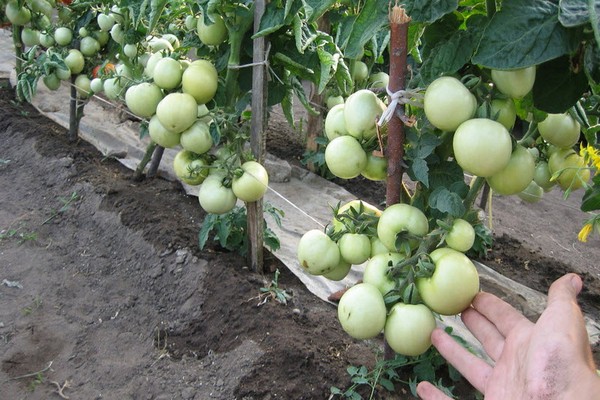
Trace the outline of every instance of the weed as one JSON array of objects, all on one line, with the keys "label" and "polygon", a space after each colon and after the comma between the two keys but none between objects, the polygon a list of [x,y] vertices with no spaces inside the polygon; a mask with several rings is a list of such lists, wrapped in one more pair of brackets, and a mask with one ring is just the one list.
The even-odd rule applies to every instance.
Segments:
[{"label": "weed", "polygon": [[13,239],[18,239],[18,244],[22,244],[27,241],[37,241],[37,233],[33,232],[28,232],[21,226],[17,228],[12,228],[0,230],[0,241],[4,240]]},{"label": "weed", "polygon": [[10,163],[11,161],[12,160],[4,159],[0,159],[0,165],[6,165]]},{"label": "weed", "polygon": [[[416,357],[409,357],[397,354],[390,360],[378,359],[372,371],[365,366],[349,366],[347,370],[352,384],[345,390],[335,387],[330,387],[331,395],[329,399],[338,398],[356,400],[363,400],[362,395],[358,392],[366,389],[369,393],[368,399],[374,399],[376,395],[381,396],[381,391],[394,392],[396,384],[407,385],[412,394],[416,397],[416,386],[421,381],[429,381],[433,383],[448,396],[453,398],[452,387],[445,386],[439,374],[445,372],[452,382],[457,382],[462,376],[450,365],[444,359],[433,346],[425,353]],[[402,379],[400,374],[412,376],[407,380]],[[466,345],[463,339],[454,336],[461,344]],[[445,329],[451,334],[451,328]]]},{"label": "weed", "polygon": [[57,210],[52,208],[51,215],[41,224],[43,225],[49,222],[56,217],[64,213],[69,210],[72,204],[80,198],[76,191],[73,191],[69,198],[58,197],[61,203],[62,203],[62,207]]},{"label": "weed", "polygon": [[44,383],[45,379],[45,378],[43,374],[44,373],[38,372],[34,377],[32,381],[29,384],[27,388],[28,391],[32,392],[42,383]]},{"label": "weed", "polygon": [[29,306],[24,307],[21,311],[24,316],[28,316],[41,307],[43,303],[41,299],[36,297]]},{"label": "weed", "polygon": [[282,304],[287,305],[287,301],[291,299],[292,297],[286,290],[279,287],[278,280],[280,273],[279,269],[276,269],[273,279],[268,286],[260,288],[260,294],[258,297],[260,301],[257,306],[259,306],[266,303],[271,299],[275,300]]}]

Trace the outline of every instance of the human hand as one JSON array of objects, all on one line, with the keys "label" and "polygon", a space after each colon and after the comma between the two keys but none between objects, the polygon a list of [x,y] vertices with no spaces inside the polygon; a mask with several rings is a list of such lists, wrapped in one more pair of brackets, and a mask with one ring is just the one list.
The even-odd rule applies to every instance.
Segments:
[{"label": "human hand", "polygon": [[[432,334],[432,342],[446,360],[454,366],[468,381],[488,399],[500,400],[535,399],[553,400],[558,399],[600,399],[600,379],[597,375],[583,316],[575,298],[582,288],[581,278],[574,274],[568,274],[555,281],[550,287],[547,306],[535,324],[528,320],[510,305],[491,294],[482,292],[475,297],[470,308],[464,311],[461,317],[466,326],[482,344],[485,351],[496,364],[491,365],[469,352],[441,329],[436,329]],[[421,382],[417,388],[417,394],[424,400],[445,400],[450,399],[429,382]]]}]

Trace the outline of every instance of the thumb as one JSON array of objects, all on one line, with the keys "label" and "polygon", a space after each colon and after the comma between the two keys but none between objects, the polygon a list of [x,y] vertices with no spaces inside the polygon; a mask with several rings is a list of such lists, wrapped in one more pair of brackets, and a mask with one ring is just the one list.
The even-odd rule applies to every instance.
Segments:
[{"label": "thumb", "polygon": [[577,274],[569,273],[556,280],[550,287],[548,294],[548,303],[552,303],[556,301],[563,301],[568,302],[575,301],[577,296],[582,289],[583,285],[581,278]]},{"label": "thumb", "polygon": [[451,400],[451,398],[447,396],[440,390],[428,381],[423,381],[418,384],[417,389],[417,393],[420,398],[426,400]]}]

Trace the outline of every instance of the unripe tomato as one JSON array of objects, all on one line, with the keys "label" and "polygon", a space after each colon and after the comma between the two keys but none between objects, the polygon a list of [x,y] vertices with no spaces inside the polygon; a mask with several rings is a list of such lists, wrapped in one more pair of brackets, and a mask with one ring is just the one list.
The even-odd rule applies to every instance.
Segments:
[{"label": "unripe tomato", "polygon": [[389,75],[382,71],[381,72],[377,72],[370,75],[369,78],[368,83],[369,81],[369,87],[373,89],[384,89],[388,87],[389,81]]},{"label": "unripe tomato", "polygon": [[208,164],[204,158],[194,153],[184,149],[182,149],[175,155],[173,163],[173,168],[176,175],[179,179],[188,184],[193,186],[201,184],[209,175],[209,171]]},{"label": "unripe tomato", "polygon": [[494,83],[500,92],[515,99],[521,99],[530,92],[534,85],[536,73],[536,69],[535,65],[530,67],[513,70],[491,70],[491,76]]},{"label": "unripe tomato", "polygon": [[367,164],[367,156],[360,144],[353,136],[340,136],[329,142],[325,150],[325,161],[330,171],[336,176],[343,179],[350,179],[359,176],[365,168]]},{"label": "unripe tomato", "polygon": [[48,89],[53,91],[58,89],[59,88],[61,84],[61,80],[55,75],[57,74],[50,74],[43,77],[43,81],[45,85]]},{"label": "unripe tomato", "polygon": [[213,23],[207,26],[204,22],[204,17],[202,16],[199,17],[197,23],[197,34],[201,42],[206,45],[212,46],[216,46],[224,42],[227,37],[228,32],[224,22],[221,16],[214,14],[209,16]]},{"label": "unripe tomato", "polygon": [[136,44],[134,44],[128,43],[130,44],[125,44],[123,47],[123,52],[128,58],[132,59],[136,57],[138,49]]},{"label": "unripe tomato", "polygon": [[[418,236],[423,236],[429,232],[429,224],[426,216],[421,210],[413,206],[402,203],[398,203],[390,206],[384,210],[379,219],[377,227],[377,235],[390,252],[396,252],[400,250],[396,248],[396,238],[399,233],[404,232]],[[419,241],[412,239],[409,242],[411,248],[417,248]]]},{"label": "unripe tomato", "polygon": [[57,68],[55,71],[56,76],[62,81],[69,79],[70,79],[71,75],[71,72],[69,68],[68,67],[65,69],[61,68]]},{"label": "unripe tomato", "polygon": [[454,131],[464,122],[470,119],[474,116],[477,106],[477,101],[475,97],[458,79],[449,76],[446,76],[435,79],[426,89],[424,100],[424,110],[427,117],[431,124],[444,131]]},{"label": "unripe tomato", "polygon": [[370,180],[375,181],[382,181],[387,179],[387,174],[388,158],[375,155],[372,152],[367,155],[367,163],[364,169],[361,173],[361,175]]},{"label": "unripe tomato", "polygon": [[148,58],[146,65],[144,69],[144,74],[149,77],[153,77],[154,70],[158,61],[160,61],[163,57],[162,53],[160,52],[155,52],[157,53],[152,53]]},{"label": "unripe tomato", "polygon": [[373,257],[380,254],[384,254],[389,252],[389,251],[385,245],[381,241],[378,237],[371,237],[371,257]]},{"label": "unripe tomato", "polygon": [[76,88],[77,92],[77,94],[79,97],[84,99],[89,97],[92,93],[90,85],[90,78],[83,74],[81,74],[76,77],[74,84]]},{"label": "unripe tomato", "polygon": [[50,4],[48,1],[44,0],[33,0],[30,2],[31,6],[31,10],[35,12],[36,13],[43,14],[46,18],[51,18],[54,9],[54,5]]},{"label": "unripe tomato", "polygon": [[368,78],[369,74],[369,70],[367,65],[363,62],[359,60],[355,62],[352,77],[354,81],[359,83],[364,81]]},{"label": "unripe tomato", "polygon": [[169,94],[162,99],[157,106],[156,115],[163,126],[168,130],[175,133],[180,133],[191,126],[195,121],[197,117],[197,104],[195,100],[191,95],[184,93],[179,93],[175,92]]},{"label": "unripe tomato", "polygon": [[382,295],[384,295],[395,288],[396,284],[396,281],[390,278],[388,274],[389,269],[405,259],[405,255],[400,253],[392,252],[386,252],[384,253],[375,255],[367,262],[363,275],[363,282],[371,284],[378,288]]},{"label": "unripe tomato", "polygon": [[159,59],[155,66],[153,72],[154,83],[159,87],[167,90],[177,88],[181,82],[183,71],[182,65],[176,60],[169,57]]},{"label": "unripe tomato", "polygon": [[386,341],[395,352],[402,355],[414,357],[425,353],[431,345],[431,334],[436,327],[436,323],[434,315],[428,307],[422,304],[410,304],[398,303],[393,306],[388,315],[384,329],[384,334]]},{"label": "unripe tomato", "polygon": [[184,24],[187,30],[190,31],[191,31],[197,28],[197,24],[196,17],[193,15],[187,15],[185,19]]},{"label": "unripe tomato", "polygon": [[383,297],[376,287],[367,283],[359,283],[346,291],[340,299],[338,306],[338,318],[343,329],[347,333],[352,337],[356,339],[368,339],[377,336],[384,328],[386,321],[387,311]]},{"label": "unripe tomato", "polygon": [[[377,217],[381,215],[382,211],[376,207],[362,200],[355,199],[348,202],[340,206],[337,212],[337,216],[338,215],[352,210],[357,213],[361,210],[362,206],[362,212],[369,215]],[[342,230],[343,226],[342,222],[335,218],[334,217],[332,224],[334,231],[338,231]]]},{"label": "unripe tomato", "polygon": [[180,133],[172,132],[166,129],[160,122],[156,114],[149,121],[148,131],[151,138],[154,142],[161,146],[165,148],[172,148],[180,144]]},{"label": "unripe tomato", "polygon": [[479,278],[477,270],[471,260],[461,252],[448,248],[441,248],[433,251],[430,256],[435,266],[434,274],[429,278],[417,278],[416,283],[419,293],[424,302],[431,310],[442,315],[455,315],[461,312],[468,307],[479,290]]},{"label": "unripe tomato", "polygon": [[268,174],[265,168],[259,163],[255,161],[247,161],[242,164],[241,167],[243,171],[242,175],[234,177],[232,184],[232,188],[235,195],[241,200],[245,202],[255,202],[264,196],[268,188]]},{"label": "unripe tomato", "polygon": [[209,175],[201,185],[198,193],[198,197],[200,205],[207,213],[218,214],[223,214],[232,210],[235,206],[237,199],[231,188],[224,186],[223,181],[223,176],[218,174],[213,175]]},{"label": "unripe tomato", "polygon": [[534,174],[534,179],[535,183],[539,186],[546,192],[550,190],[555,186],[556,182],[551,180],[552,175],[549,169],[548,163],[544,161],[541,161],[537,163]]},{"label": "unripe tomato", "polygon": [[48,48],[52,47],[55,43],[54,37],[51,35],[47,33],[40,33],[39,38],[40,45],[46,48]]},{"label": "unripe tomato", "polygon": [[518,197],[525,201],[529,203],[535,203],[539,202],[542,198],[544,193],[544,189],[539,186],[534,180],[522,192],[518,193]]},{"label": "unripe tomato", "polygon": [[183,148],[197,154],[203,154],[209,151],[213,145],[213,141],[208,124],[204,121],[198,120],[190,127],[181,133],[180,143]]},{"label": "unripe tomato", "polygon": [[510,159],[512,151],[512,144],[510,135],[504,126],[498,122],[492,120],[481,118],[466,120],[456,129],[453,140],[453,145],[454,155],[457,162],[465,171],[481,177],[488,177],[493,175],[503,169],[508,163]]},{"label": "unripe tomato", "polygon": [[114,16],[110,14],[100,13],[97,17],[97,23],[101,30],[106,32],[110,31],[115,24],[115,20]]},{"label": "unripe tomato", "polygon": [[326,100],[326,105],[328,110],[331,110],[335,105],[342,104],[345,102],[343,96],[339,95],[340,96],[329,96]]},{"label": "unripe tomato", "polygon": [[57,45],[62,46],[66,46],[70,44],[72,40],[72,32],[69,28],[65,27],[59,27],[55,30],[54,34],[54,38]]},{"label": "unripe tomato", "polygon": [[192,95],[198,104],[206,104],[215,96],[218,86],[218,74],[216,69],[213,64],[205,60],[196,60],[183,72],[182,79],[182,92]]},{"label": "unripe tomato", "polygon": [[328,236],[322,231],[315,229],[306,232],[301,238],[298,244],[297,254],[300,265],[309,273],[313,275],[322,275],[330,272],[339,265],[341,257],[337,244]]},{"label": "unripe tomato", "polygon": [[371,243],[369,238],[366,234],[352,233],[344,233],[337,243],[340,250],[340,255],[346,262],[357,265],[365,262],[371,256]]},{"label": "unripe tomato", "polygon": [[40,32],[31,28],[27,27],[26,27],[22,29],[21,34],[21,40],[23,44],[27,47],[32,47],[32,46],[40,44]]},{"label": "unripe tomato", "polygon": [[110,30],[110,35],[113,40],[117,43],[122,45],[124,43],[125,35],[125,34],[121,25],[121,24],[117,23],[115,24],[114,24]]},{"label": "unripe tomato", "polygon": [[327,279],[335,281],[339,281],[345,278],[348,274],[351,269],[352,265],[340,258],[339,264],[330,271],[322,275]]},{"label": "unripe tomato", "polygon": [[90,87],[93,93],[99,93],[103,91],[103,87],[104,87],[102,79],[98,78],[93,78],[90,83]]},{"label": "unripe tomato", "polygon": [[89,32],[86,27],[80,27],[78,33],[81,38],[87,37],[89,34]]},{"label": "unripe tomato", "polygon": [[83,55],[89,57],[93,56],[98,53],[101,47],[98,41],[94,38],[90,36],[86,36],[81,39],[80,44],[80,50]]},{"label": "unripe tomato", "polygon": [[382,115],[386,108],[382,101],[371,91],[362,89],[352,94],[346,99],[344,111],[344,115],[346,128],[349,134],[360,140],[365,139],[367,140],[376,136],[376,125],[378,118]]},{"label": "unripe tomato", "polygon": [[83,54],[79,50],[75,49],[70,49],[67,55],[64,60],[65,64],[70,68],[71,74],[79,74],[83,69],[85,65],[85,60]]},{"label": "unripe tomato", "polygon": [[513,129],[516,119],[516,107],[513,98],[508,98],[506,99],[496,99],[492,100],[491,105],[491,115],[493,119],[501,123],[509,132]]},{"label": "unripe tomato", "polygon": [[105,32],[100,30],[92,32],[92,35],[99,43],[101,47],[105,46],[108,42],[111,37],[110,36],[109,32]]},{"label": "unripe tomato", "polygon": [[576,190],[584,186],[590,179],[590,170],[585,163],[584,158],[570,149],[560,149],[552,154],[548,162],[549,170],[552,174],[559,174],[556,180],[561,189],[566,190]]},{"label": "unripe tomato", "polygon": [[120,97],[121,95],[122,89],[123,89],[119,82],[117,78],[110,78],[105,80],[103,85],[104,91],[104,93],[108,99],[114,100]]},{"label": "unripe tomato", "polygon": [[524,190],[533,179],[535,171],[535,160],[531,153],[521,145],[517,145],[512,153],[508,163],[504,168],[486,179],[492,190],[502,195],[514,195]]},{"label": "unripe tomato", "polygon": [[143,118],[151,118],[156,112],[157,107],[159,103],[163,98],[163,94],[160,88],[155,84],[147,82],[142,82],[128,88],[125,94],[125,101],[128,108],[136,115]]},{"label": "unripe tomato", "polygon": [[344,111],[345,106],[343,102],[334,106],[329,110],[325,119],[325,123],[324,127],[325,131],[327,137],[330,141],[340,136],[349,135],[345,122]]},{"label": "unripe tomato", "polygon": [[31,18],[31,12],[28,8],[24,7],[19,7],[18,2],[14,0],[11,0],[6,3],[5,12],[6,16],[11,23],[16,26],[21,26],[26,24],[30,22]]},{"label": "unripe tomato", "polygon": [[538,129],[541,136],[547,142],[559,148],[571,148],[579,141],[580,135],[580,124],[566,112],[562,114],[550,114],[542,121],[538,125]]},{"label": "unripe tomato", "polygon": [[444,238],[447,246],[453,249],[465,253],[473,246],[475,238],[475,232],[473,227],[470,223],[463,219],[458,218],[453,221],[451,229]]}]

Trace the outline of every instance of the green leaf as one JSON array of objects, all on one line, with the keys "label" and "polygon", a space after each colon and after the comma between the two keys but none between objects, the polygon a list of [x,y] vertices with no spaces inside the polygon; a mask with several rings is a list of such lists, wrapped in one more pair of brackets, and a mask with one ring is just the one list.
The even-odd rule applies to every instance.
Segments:
[{"label": "green leaf", "polygon": [[429,187],[429,167],[427,163],[424,159],[414,159],[410,165],[408,173],[414,180],[422,182],[426,187]]},{"label": "green leaf", "polygon": [[503,8],[495,14],[486,28],[480,41],[478,50],[473,59],[473,63],[494,69],[513,69],[542,64],[547,61],[570,53],[576,49],[580,40],[573,40],[574,38],[568,29],[561,25],[558,19],[558,5],[551,0],[532,0],[526,1],[503,2]]},{"label": "green leaf", "polygon": [[447,213],[452,216],[457,217],[463,216],[466,210],[461,197],[456,193],[451,191],[444,187],[438,187],[429,195],[429,206],[443,213]]},{"label": "green leaf", "polygon": [[164,10],[168,0],[152,0],[150,9],[149,18],[149,22],[148,31],[151,32],[155,29]]},{"label": "green leaf", "polygon": [[340,47],[344,49],[344,53],[347,58],[354,59],[358,58],[363,52],[364,46],[376,33],[381,28],[389,24],[388,17],[389,0],[370,0],[365,2],[364,6],[357,18],[353,21],[347,38],[341,41]]},{"label": "green leaf", "polygon": [[387,379],[383,378],[382,377],[379,381],[380,385],[390,392],[394,392],[395,388],[393,382]]},{"label": "green leaf", "polygon": [[424,360],[415,365],[413,369],[414,374],[418,380],[433,381],[435,380],[435,370],[432,364],[429,360]]},{"label": "green leaf", "polygon": [[593,42],[586,44],[585,48],[584,61],[584,66],[585,72],[588,77],[592,82],[596,84],[600,83],[600,48]]},{"label": "green leaf", "polygon": [[581,67],[577,72],[572,69],[570,57],[564,56],[544,63],[537,68],[535,84],[532,91],[534,106],[540,110],[550,113],[560,113],[564,112],[576,104],[588,87],[588,82],[585,73]]},{"label": "green leaf", "polygon": [[301,1],[287,0],[284,8],[280,7],[281,3],[276,1],[268,2],[264,13],[261,19],[258,32],[253,35],[252,38],[262,37],[270,34],[280,29],[291,22],[290,15],[292,19],[296,15],[302,6],[300,2]]},{"label": "green leaf", "polygon": [[438,20],[445,15],[457,10],[459,2],[458,0],[408,0],[403,2],[408,15],[410,16],[412,21],[416,22],[431,23]]},{"label": "green leaf", "polygon": [[596,210],[600,210],[600,187],[596,185],[588,188],[585,193],[582,199],[582,202],[580,207],[582,211],[587,212],[595,211]]},{"label": "green leaf", "polygon": [[425,58],[421,70],[422,79],[427,85],[437,78],[445,74],[452,74],[456,72],[464,66],[469,61],[477,46],[477,41],[473,39],[469,32],[465,31],[458,31],[446,41],[440,42],[431,52],[432,56]]},{"label": "green leaf", "polygon": [[208,240],[210,232],[212,231],[215,225],[216,217],[218,217],[214,214],[208,214],[204,219],[201,226],[198,237],[198,242],[200,250],[203,250]]},{"label": "green leaf", "polygon": [[458,182],[462,182],[466,186],[464,183],[464,177],[462,168],[454,161],[444,161],[440,163],[431,166],[430,179],[430,187],[434,188],[441,186],[449,187]]},{"label": "green leaf", "polygon": [[304,7],[306,17],[309,23],[314,22],[333,6],[336,2],[336,0],[302,0]]},{"label": "green leaf", "polygon": [[573,27],[583,25],[590,21],[590,17],[588,9],[588,5],[585,1],[577,0],[560,0],[559,5],[559,20],[562,25],[566,27]]},{"label": "green leaf", "polygon": [[590,23],[591,23],[596,41],[596,45],[600,47],[600,4],[595,0],[588,0],[588,7],[590,19]]},{"label": "green leaf", "polygon": [[320,72],[317,88],[317,93],[321,94],[325,89],[327,85],[334,73],[337,69],[338,62],[341,57],[339,53],[330,54],[326,49],[324,45],[317,47],[317,52],[320,62]]}]

